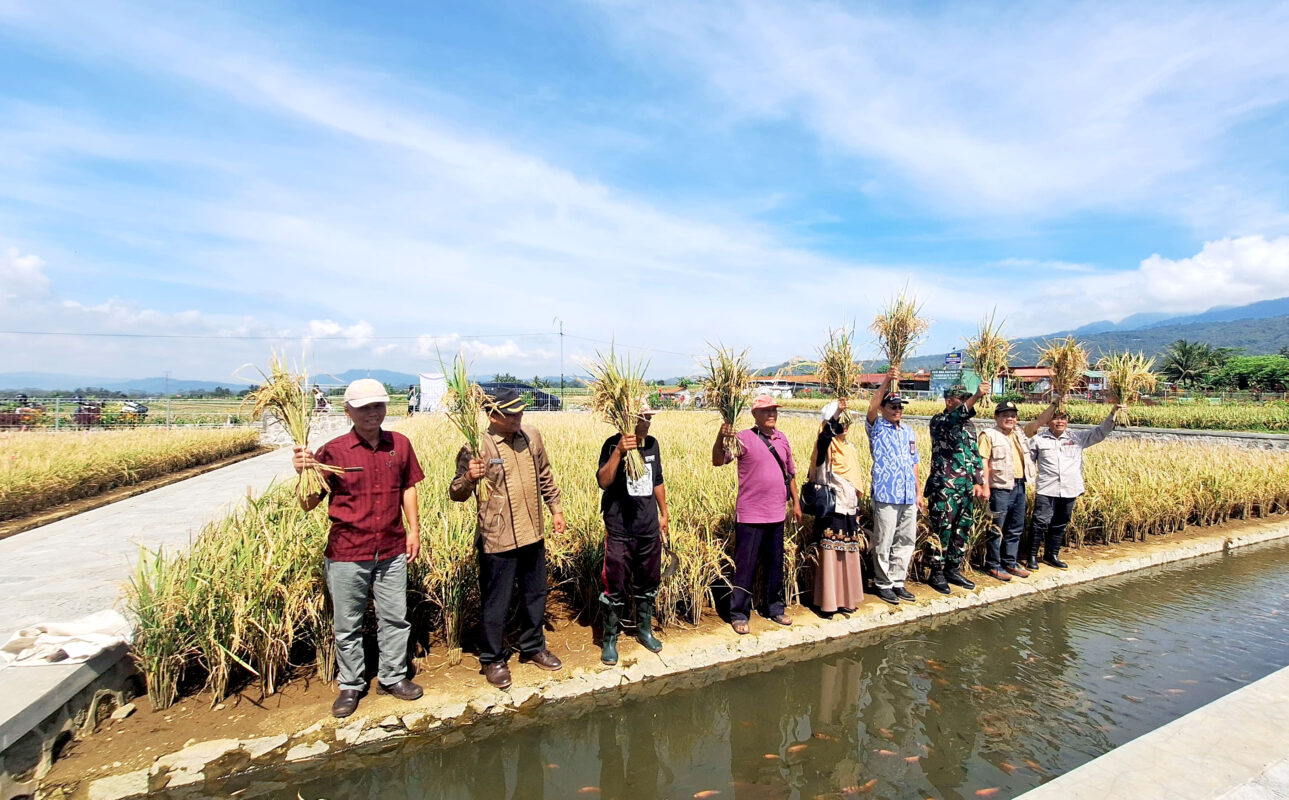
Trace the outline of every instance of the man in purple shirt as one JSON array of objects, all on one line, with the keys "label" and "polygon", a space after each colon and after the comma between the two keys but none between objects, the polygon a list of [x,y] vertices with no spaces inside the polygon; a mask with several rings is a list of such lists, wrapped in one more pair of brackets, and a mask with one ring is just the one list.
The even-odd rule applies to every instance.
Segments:
[{"label": "man in purple shirt", "polygon": [[[731,624],[736,633],[747,634],[752,606],[751,591],[758,561],[765,565],[765,601],[767,616],[776,623],[787,627],[793,620],[784,614],[783,567],[785,509],[791,504],[794,521],[800,525],[802,514],[795,482],[795,468],[788,439],[777,427],[778,403],[768,395],[759,395],[752,403],[753,429],[735,432],[730,424],[723,424],[712,449],[712,464],[719,467],[738,459],[738,488],[736,506],[734,574],[730,611]],[[727,445],[731,436],[735,442],[734,453]]]}]

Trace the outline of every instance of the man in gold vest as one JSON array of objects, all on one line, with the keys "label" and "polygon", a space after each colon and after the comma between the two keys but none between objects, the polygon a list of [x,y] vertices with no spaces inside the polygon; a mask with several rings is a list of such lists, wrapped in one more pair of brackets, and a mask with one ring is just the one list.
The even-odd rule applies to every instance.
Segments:
[{"label": "man in gold vest", "polygon": [[504,689],[510,686],[511,678],[503,636],[506,620],[516,584],[521,588],[518,609],[520,628],[517,644],[521,660],[551,671],[562,668],[561,660],[546,648],[543,629],[547,589],[542,503],[550,509],[554,532],[563,533],[565,526],[559,494],[540,433],[522,425],[524,401],[515,389],[501,388],[488,398],[489,430],[481,439],[482,456],[474,456],[466,445],[457,456],[456,474],[448,490],[452,501],[463,502],[475,494],[476,483],[486,478],[490,484],[489,499],[478,508],[479,571],[482,607],[480,660],[483,675],[491,685]]},{"label": "man in gold vest", "polygon": [[[995,426],[980,432],[978,444],[984,468],[985,485],[989,487],[989,506],[992,522],[986,543],[986,572],[998,581],[1010,581],[1013,576],[1023,578],[1030,574],[1018,561],[1020,542],[1025,530],[1027,507],[1027,486],[1033,484],[1036,473],[1026,433],[1019,429],[1018,409],[1015,403],[1006,400],[995,407]],[[1047,423],[1055,409],[1051,406],[1032,426],[1037,427]]]}]

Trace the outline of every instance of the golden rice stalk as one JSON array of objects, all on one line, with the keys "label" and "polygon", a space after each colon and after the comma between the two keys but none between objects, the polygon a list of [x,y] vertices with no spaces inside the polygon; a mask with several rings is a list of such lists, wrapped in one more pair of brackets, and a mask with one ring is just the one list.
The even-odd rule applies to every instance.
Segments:
[{"label": "golden rice stalk", "polygon": [[[974,337],[966,339],[966,351],[974,371],[991,389],[993,380],[1009,365],[1014,352],[1014,345],[1001,332],[1001,321],[995,322],[996,308],[990,315],[980,321],[977,333]],[[992,391],[987,391],[982,399],[987,403],[991,400]]]},{"label": "golden rice stalk", "polygon": [[[464,354],[458,351],[450,371],[444,364],[440,355],[440,365],[445,377],[446,388],[444,400],[447,417],[464,437],[473,457],[482,457],[481,440],[487,430],[485,407],[487,400],[484,390],[476,383],[469,380]],[[475,485],[476,500],[481,506],[489,499],[492,489],[491,480],[486,477]]]},{"label": "golden rice stalk", "polygon": [[[1153,391],[1157,384],[1157,379],[1153,371],[1154,358],[1147,358],[1139,351],[1136,355],[1126,351],[1121,353],[1112,353],[1101,358],[1097,364],[1097,369],[1104,371],[1110,391],[1120,405],[1128,405],[1138,401],[1143,392]],[[1116,412],[1116,421],[1120,424],[1127,425],[1131,421],[1127,409]]]},{"label": "golden rice stalk", "polygon": [[1064,410],[1067,395],[1083,376],[1089,364],[1088,354],[1079,341],[1073,335],[1054,341],[1045,341],[1039,355],[1039,366],[1049,366],[1053,372],[1051,383],[1052,395],[1058,399],[1059,407]]},{"label": "golden rice stalk", "polygon": [[[252,404],[252,418],[259,418],[266,411],[270,411],[278,417],[296,445],[307,446],[309,438],[314,405],[311,394],[306,388],[308,380],[307,372],[301,367],[298,373],[292,372],[284,357],[273,351],[270,358],[269,373],[265,373],[257,368],[263,380],[262,384],[246,396],[243,404]],[[301,497],[320,494],[326,488],[321,472],[341,473],[341,469],[330,465],[318,464],[312,469],[306,469],[300,475],[297,485],[297,491]]]},{"label": "golden rice stalk", "polygon": [[[735,428],[742,413],[748,408],[751,397],[751,370],[747,358],[747,349],[737,352],[722,345],[714,346],[708,343],[713,352],[707,357],[706,374],[703,389],[706,406],[717,409],[723,422]],[[732,437],[725,443],[727,448],[733,450],[738,444]]]},{"label": "golden rice stalk", "polygon": [[[899,370],[906,359],[924,340],[930,326],[930,321],[920,316],[922,308],[915,296],[909,295],[906,289],[901,291],[882,308],[874,319],[870,327],[876,337],[879,348],[891,367]],[[898,380],[891,388],[892,393],[898,391]]]},{"label": "golden rice stalk", "polygon": [[[844,326],[829,332],[829,340],[819,351],[819,359],[817,363],[817,374],[823,386],[830,390],[838,400],[848,399],[858,391],[863,372],[861,367],[854,357],[854,326],[848,328]],[[851,418],[848,410],[844,416],[844,424],[850,425]]]},{"label": "golden rice stalk", "polygon": [[[584,361],[584,365],[593,379],[590,389],[590,409],[624,436],[633,434],[640,416],[647,390],[647,386],[644,375],[649,362],[632,361],[629,355],[619,358],[612,346],[607,356],[597,351],[597,359]],[[626,470],[630,480],[637,480],[644,474],[644,461],[638,449],[634,449],[626,454]]]}]

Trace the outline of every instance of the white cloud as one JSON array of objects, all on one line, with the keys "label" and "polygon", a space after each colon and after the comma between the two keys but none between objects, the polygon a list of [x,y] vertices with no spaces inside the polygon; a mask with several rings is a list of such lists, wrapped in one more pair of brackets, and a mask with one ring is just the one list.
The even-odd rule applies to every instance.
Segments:
[{"label": "white cloud", "polygon": [[17,247],[9,247],[0,253],[0,307],[13,303],[41,299],[49,293],[50,282],[44,271],[45,262],[37,256],[31,254],[21,255]]},{"label": "white cloud", "polygon": [[308,324],[308,332],[306,341],[313,341],[322,338],[331,340],[340,339],[339,346],[348,349],[357,349],[371,343],[374,333],[373,327],[365,321],[360,321],[348,326],[344,326],[334,321],[329,320],[311,320]]},{"label": "white cloud", "polygon": [[1285,105],[1289,97],[1289,62],[1281,52],[1289,33],[1289,8],[1262,3],[1178,4],[1169,3],[959,4],[937,8],[760,0],[711,4],[650,2],[602,3],[622,42],[687,75],[696,75],[729,115],[801,124],[821,140],[825,154],[858,157],[855,182],[880,195],[914,196],[915,202],[972,218],[1000,214],[1029,218],[1092,209],[1177,214],[1203,226],[1211,222],[1194,198],[1221,187],[1251,203],[1250,194],[1267,193],[1280,198],[1280,225],[1285,223],[1280,182],[1261,170],[1253,152],[1231,156],[1228,134]]},{"label": "white cloud", "polygon": [[543,348],[523,348],[512,339],[507,339],[494,343],[471,337],[464,337],[458,333],[442,335],[425,334],[417,337],[416,354],[423,358],[440,358],[448,365],[458,352],[464,354],[469,368],[481,365],[516,364],[527,361],[548,362],[558,354]]}]

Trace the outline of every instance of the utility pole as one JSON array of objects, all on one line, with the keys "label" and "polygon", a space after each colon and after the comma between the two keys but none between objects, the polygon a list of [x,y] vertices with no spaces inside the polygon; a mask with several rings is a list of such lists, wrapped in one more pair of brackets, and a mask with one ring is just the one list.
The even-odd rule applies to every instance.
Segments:
[{"label": "utility pole", "polygon": [[564,390],[565,384],[563,355],[564,339],[563,322],[559,317],[555,317],[553,321],[558,323],[559,329],[560,361],[560,390],[561,410],[566,410],[565,403],[565,394]]}]

